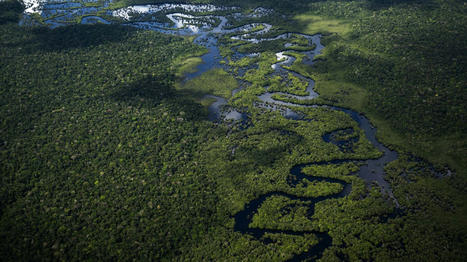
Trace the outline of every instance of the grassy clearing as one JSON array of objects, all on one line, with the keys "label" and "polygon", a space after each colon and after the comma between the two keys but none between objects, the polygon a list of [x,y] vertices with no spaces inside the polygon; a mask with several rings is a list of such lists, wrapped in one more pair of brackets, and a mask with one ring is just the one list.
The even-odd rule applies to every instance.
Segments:
[{"label": "grassy clearing", "polygon": [[176,75],[177,78],[182,78],[184,75],[195,72],[198,65],[202,63],[202,59],[199,57],[191,57],[187,58],[177,62],[174,67],[177,68]]},{"label": "grassy clearing", "polygon": [[193,79],[185,83],[179,83],[176,88],[183,91],[188,91],[198,98],[202,98],[206,94],[211,94],[217,96],[223,97],[227,99],[231,97],[231,94],[234,89],[238,87],[238,84],[234,77],[222,69],[213,69],[196,78]]},{"label": "grassy clearing", "polygon": [[342,35],[348,34],[351,30],[351,21],[347,19],[342,19],[332,18],[307,13],[303,14],[297,15],[293,17],[294,23],[301,25],[302,31],[303,33],[310,34],[324,33],[328,34],[335,33]]}]

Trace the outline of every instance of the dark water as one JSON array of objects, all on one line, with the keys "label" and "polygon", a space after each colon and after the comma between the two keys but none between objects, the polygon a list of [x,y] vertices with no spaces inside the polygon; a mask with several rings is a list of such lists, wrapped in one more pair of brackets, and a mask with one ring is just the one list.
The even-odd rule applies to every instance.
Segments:
[{"label": "dark water", "polygon": [[202,56],[201,55],[202,63],[198,65],[195,72],[186,74],[185,76],[185,80],[189,80],[197,77],[201,75],[206,72],[215,68],[221,68],[220,60],[223,60],[219,50],[216,38],[211,36],[203,35],[197,38],[196,38],[194,42],[207,48],[208,52]]}]

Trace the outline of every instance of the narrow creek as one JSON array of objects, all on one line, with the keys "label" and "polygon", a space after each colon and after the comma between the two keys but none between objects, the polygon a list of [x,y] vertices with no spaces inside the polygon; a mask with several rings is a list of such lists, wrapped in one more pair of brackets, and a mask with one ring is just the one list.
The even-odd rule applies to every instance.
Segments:
[{"label": "narrow creek", "polygon": [[[133,6],[112,11],[104,11],[106,15],[121,19],[123,24],[149,30],[153,30],[168,34],[187,35],[196,36],[194,42],[207,48],[207,53],[201,57],[203,62],[197,67],[195,72],[186,75],[184,80],[190,80],[216,67],[226,67],[220,63],[223,59],[219,52],[218,37],[227,34],[234,34],[231,39],[239,39],[253,43],[283,39],[289,39],[293,36],[298,35],[308,40],[310,46],[316,46],[313,50],[299,52],[306,56],[304,63],[313,64],[314,57],[320,54],[324,47],[321,43],[321,34],[309,35],[294,33],[286,33],[270,38],[260,37],[269,32],[273,26],[265,23],[255,23],[234,28],[228,28],[229,19],[237,19],[253,17],[257,18],[267,14],[270,10],[259,8],[249,15],[238,13],[236,8],[226,8],[209,5],[196,5],[164,4],[162,5],[147,5]],[[270,192],[259,196],[246,204],[243,210],[234,215],[234,230],[243,234],[248,234],[261,241],[267,242],[263,234],[270,233],[281,233],[293,235],[314,234],[319,238],[319,243],[310,248],[307,252],[295,255],[290,261],[298,261],[308,258],[319,258],[327,247],[332,246],[332,238],[327,232],[311,231],[298,231],[263,229],[250,227],[254,214],[268,198],[275,196],[282,196],[294,200],[299,200],[308,203],[308,218],[312,220],[315,205],[319,202],[331,199],[343,198],[349,195],[352,189],[350,184],[342,180],[332,178],[307,175],[302,171],[304,167],[338,164],[353,162],[361,164],[359,170],[356,174],[370,186],[374,181],[381,187],[381,191],[391,199],[398,209],[399,205],[393,194],[390,185],[384,178],[384,168],[386,164],[398,158],[398,154],[381,144],[376,138],[376,130],[365,116],[353,110],[334,106],[319,106],[346,113],[353,119],[364,132],[366,137],[383,155],[377,159],[358,160],[354,159],[341,159],[324,162],[313,162],[302,165],[295,165],[290,170],[290,178],[287,182],[290,187],[294,187],[301,181],[321,181],[340,184],[343,188],[340,192],[329,195],[317,197],[302,197],[282,192]],[[301,105],[273,99],[273,94],[279,94],[300,100],[308,100],[320,96],[314,90],[315,81],[283,67],[293,65],[295,58],[285,54],[293,44],[287,43],[282,51],[276,54],[278,62],[272,65],[274,72],[271,76],[279,75],[285,77],[290,74],[308,83],[306,96],[300,96],[278,92],[269,92],[266,87],[265,92],[258,97],[258,105],[273,110],[282,110],[284,117],[298,121],[306,121],[293,109],[299,107],[319,107],[315,105]],[[87,15],[81,19],[81,23],[111,23],[96,14],[104,7],[90,9],[78,3],[65,3],[60,4],[54,3],[31,4],[26,11],[22,24],[34,24],[30,15],[38,10],[47,25],[53,28],[66,25],[69,21],[80,15]],[[232,108],[225,110],[228,105],[228,99],[211,95],[205,97],[216,100],[209,107],[209,120],[214,121],[231,120],[244,120],[247,115]],[[172,25],[158,21],[154,18],[144,21],[132,20],[133,16],[151,16],[163,10],[166,16],[171,21]],[[213,15],[193,16],[191,12],[228,11],[233,14],[224,16]],[[322,137],[324,141],[338,145],[330,139],[331,133]],[[234,94],[246,86],[242,86],[238,89],[234,90]],[[260,25],[262,30],[252,31]],[[187,13],[180,13],[181,9]],[[256,54],[245,54],[253,56]]]}]

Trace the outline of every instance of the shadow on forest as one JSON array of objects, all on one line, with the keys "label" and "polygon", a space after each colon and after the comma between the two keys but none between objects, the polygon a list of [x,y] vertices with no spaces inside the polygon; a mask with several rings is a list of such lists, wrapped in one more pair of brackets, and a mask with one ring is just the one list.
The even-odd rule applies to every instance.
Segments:
[{"label": "shadow on forest", "polygon": [[5,24],[9,22],[17,23],[18,22],[20,18],[20,14],[22,13],[24,9],[23,7],[19,2],[15,1],[5,1],[1,2],[0,0],[0,25]]},{"label": "shadow on forest", "polygon": [[39,49],[49,51],[60,51],[68,49],[92,47],[110,42],[120,42],[132,37],[136,30],[136,29],[129,27],[117,25],[102,25],[104,24],[87,25],[75,24],[54,29],[50,29],[43,27],[37,27],[32,29],[31,32],[33,35],[31,42],[37,44]]},{"label": "shadow on forest", "polygon": [[371,10],[376,11],[378,10],[396,6],[399,5],[418,5],[421,7],[428,9],[434,8],[435,2],[431,0],[368,0],[368,9]]},{"label": "shadow on forest", "polygon": [[31,28],[23,27],[19,27],[15,30],[21,30],[25,31],[25,35],[29,35],[28,39],[23,39],[19,41],[13,41],[8,43],[4,43],[1,45],[8,48],[15,47],[21,47],[23,51],[28,54],[32,54],[43,51],[48,52],[57,52],[79,48],[84,48],[91,47],[113,42],[121,42],[133,37],[136,32],[136,29],[130,27],[117,25],[104,25],[100,24],[90,25],[85,25],[77,24],[51,29],[44,27],[35,27]]},{"label": "shadow on forest", "polygon": [[[99,45],[110,42],[118,42],[132,37],[136,30],[130,27],[118,25],[107,25],[99,24],[91,25],[73,24],[54,29],[50,29],[46,27],[39,27],[27,28],[21,27],[17,30],[24,30],[32,36],[23,42],[8,43],[7,46],[10,47],[22,46],[24,50],[30,53],[34,53],[38,50],[47,51],[58,51],[76,48],[82,48]],[[12,0],[8,0],[3,2],[0,1],[0,24],[13,23],[18,23],[24,8],[19,2]]]},{"label": "shadow on forest", "polygon": [[172,83],[169,79],[173,77],[167,76],[162,78],[146,77],[123,87],[110,95],[114,100],[127,102],[129,104],[134,106],[139,105],[145,107],[154,107],[162,103],[174,111],[181,111],[185,112],[184,118],[188,120],[207,120],[207,111],[203,106],[195,101],[196,98],[203,97],[205,94],[201,92],[190,90],[179,91],[174,88]]},{"label": "shadow on forest", "polygon": [[248,159],[247,162],[248,163],[255,166],[270,167],[278,160],[283,158],[285,154],[289,152],[288,148],[282,145],[277,145],[262,149],[257,147],[253,147],[241,148],[242,153],[246,155],[245,159]]}]

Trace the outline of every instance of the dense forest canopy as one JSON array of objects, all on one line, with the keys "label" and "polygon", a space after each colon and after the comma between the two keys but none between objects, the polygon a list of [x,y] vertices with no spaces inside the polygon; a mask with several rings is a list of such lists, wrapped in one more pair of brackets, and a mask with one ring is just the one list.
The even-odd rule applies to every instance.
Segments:
[{"label": "dense forest canopy", "polygon": [[[178,0],[62,1],[79,3],[68,9],[74,15],[54,29],[47,19],[61,21],[62,12],[24,14],[28,1],[5,0],[0,3],[0,255],[4,261],[80,260],[243,261],[463,261],[467,255],[467,147],[466,143],[467,83],[467,5],[461,0],[310,0]],[[169,3],[206,4],[237,9],[186,12],[186,20],[201,17],[201,22],[219,24],[221,16],[229,18],[224,33],[207,34],[216,44],[205,43],[199,37],[158,30],[129,26],[133,21],[113,16],[113,11],[136,5]],[[172,21],[165,15],[185,10],[175,8],[152,15],[139,14],[137,22]],[[362,174],[381,175],[382,181],[369,183]],[[95,15],[110,23],[82,23]],[[207,58],[218,62],[206,69]],[[258,98],[270,94],[269,104]],[[79,14],[80,7],[95,12]],[[253,36],[270,40],[255,42]],[[222,102],[219,112],[211,109]],[[219,57],[209,58],[213,51]]]}]

